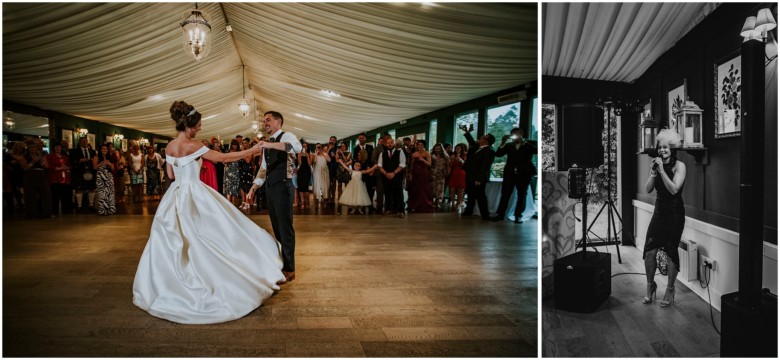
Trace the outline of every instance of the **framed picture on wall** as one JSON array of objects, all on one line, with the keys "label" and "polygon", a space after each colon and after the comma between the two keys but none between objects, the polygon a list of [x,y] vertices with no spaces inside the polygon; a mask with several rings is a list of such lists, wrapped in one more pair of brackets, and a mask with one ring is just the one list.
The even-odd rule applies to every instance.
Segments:
[{"label": "framed picture on wall", "polygon": [[67,130],[63,129],[62,132],[62,140],[66,142],[67,144],[67,149],[72,149],[73,147],[73,134],[72,130]]},{"label": "framed picture on wall", "polygon": [[735,137],[740,135],[742,119],[740,114],[741,106],[741,78],[742,74],[741,69],[741,56],[738,51],[732,53],[727,56],[716,61],[714,65],[715,109],[715,138]]},{"label": "framed picture on wall", "polygon": [[95,150],[99,150],[100,149],[96,148],[96,135],[94,134],[86,134],[88,143],[94,151]]},{"label": "framed picture on wall", "polygon": [[675,115],[681,108],[687,96],[687,80],[682,78],[682,82],[678,84],[667,92],[667,110],[668,128],[680,134],[680,126],[683,124],[679,124]]},{"label": "framed picture on wall", "polygon": [[128,139],[122,139],[121,142],[121,148],[123,152],[126,152],[128,147]]},{"label": "framed picture on wall", "polygon": [[112,143],[114,142],[113,139],[115,137],[111,136],[105,136],[105,140],[104,144]]}]

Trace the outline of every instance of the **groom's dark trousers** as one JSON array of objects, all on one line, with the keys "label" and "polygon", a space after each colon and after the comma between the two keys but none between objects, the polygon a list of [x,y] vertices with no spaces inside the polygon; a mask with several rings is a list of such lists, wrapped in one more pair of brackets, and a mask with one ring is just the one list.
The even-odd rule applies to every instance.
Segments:
[{"label": "groom's dark trousers", "polygon": [[288,176],[287,153],[283,151],[265,149],[265,153],[267,168],[266,179],[266,194],[268,205],[268,209],[275,238],[281,243],[282,251],[283,266],[282,271],[289,272],[295,271],[294,257],[295,243],[295,235],[293,225],[293,217],[292,208],[294,192],[292,181]]}]

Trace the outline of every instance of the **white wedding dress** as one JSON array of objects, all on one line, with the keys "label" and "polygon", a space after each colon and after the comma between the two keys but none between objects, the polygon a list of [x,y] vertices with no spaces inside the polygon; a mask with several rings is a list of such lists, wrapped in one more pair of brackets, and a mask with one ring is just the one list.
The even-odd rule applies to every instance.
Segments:
[{"label": "white wedding dress", "polygon": [[154,316],[178,323],[193,324],[204,324],[230,321],[244,316],[258,307],[280,287],[275,283],[284,279],[279,244],[270,234],[258,226],[215,190],[200,181],[199,175],[202,161],[200,157],[209,150],[205,146],[194,153],[180,158],[167,156],[166,160],[172,165],[175,179],[161,200],[153,221],[149,238],[140,260],[133,285],[133,303]]}]

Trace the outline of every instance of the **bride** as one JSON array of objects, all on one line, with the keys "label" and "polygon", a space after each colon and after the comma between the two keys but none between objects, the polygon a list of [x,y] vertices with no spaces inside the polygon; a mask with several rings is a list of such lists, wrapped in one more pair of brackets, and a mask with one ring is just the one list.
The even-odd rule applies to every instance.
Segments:
[{"label": "bride", "polygon": [[260,144],[241,152],[223,153],[209,149],[193,139],[201,128],[201,115],[191,105],[177,100],[169,109],[178,134],[166,147],[167,174],[174,181],[160,202],[151,227],[150,236],[140,260],[133,285],[133,303],[154,316],[179,323],[192,324],[204,324],[230,321],[244,316],[258,307],[279,288],[277,282],[284,280],[279,243],[268,233],[259,227],[216,191],[199,180],[202,158],[214,162],[228,162],[261,152]]}]

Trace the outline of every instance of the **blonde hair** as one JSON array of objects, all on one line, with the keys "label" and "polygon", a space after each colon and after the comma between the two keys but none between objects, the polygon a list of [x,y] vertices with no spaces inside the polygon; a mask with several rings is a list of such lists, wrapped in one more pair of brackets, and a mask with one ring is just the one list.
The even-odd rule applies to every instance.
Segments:
[{"label": "blonde hair", "polygon": [[661,142],[668,142],[670,147],[678,147],[681,140],[679,136],[675,131],[668,129],[662,129],[656,137],[656,147],[658,147]]}]

